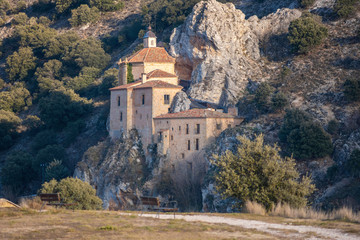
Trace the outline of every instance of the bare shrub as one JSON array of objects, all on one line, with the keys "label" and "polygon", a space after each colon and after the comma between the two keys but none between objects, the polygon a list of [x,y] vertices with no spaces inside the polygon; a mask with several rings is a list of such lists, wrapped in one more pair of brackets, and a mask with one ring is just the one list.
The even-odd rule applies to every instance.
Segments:
[{"label": "bare shrub", "polygon": [[[21,198],[20,201],[19,205],[23,208],[33,209],[38,210],[40,210],[43,203],[42,202],[39,196],[37,196],[33,198]],[[52,208],[52,207],[46,205],[45,204],[44,209]]]}]

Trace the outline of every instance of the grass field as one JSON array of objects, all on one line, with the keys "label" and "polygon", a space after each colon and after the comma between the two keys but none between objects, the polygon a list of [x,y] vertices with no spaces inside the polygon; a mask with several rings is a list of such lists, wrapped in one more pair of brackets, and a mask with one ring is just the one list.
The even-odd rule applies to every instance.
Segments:
[{"label": "grass field", "polygon": [[[159,240],[168,239],[172,240],[179,239],[204,239],[208,240],[213,239],[288,239],[286,235],[292,233],[285,230],[283,237],[278,235],[275,236],[269,233],[223,224],[214,224],[199,222],[188,222],[176,219],[163,220],[151,218],[138,217],[136,212],[126,215],[113,211],[80,211],[58,210],[49,210],[46,212],[38,212],[34,210],[18,210],[0,209],[0,239],[154,239]],[[268,222],[274,222],[284,224],[315,225],[327,228],[338,228],[345,232],[358,235],[360,236],[360,225],[352,223],[337,221],[312,221],[288,219],[277,217],[266,217],[248,214],[210,214],[213,216],[224,216],[232,218],[237,218],[257,220]]]}]

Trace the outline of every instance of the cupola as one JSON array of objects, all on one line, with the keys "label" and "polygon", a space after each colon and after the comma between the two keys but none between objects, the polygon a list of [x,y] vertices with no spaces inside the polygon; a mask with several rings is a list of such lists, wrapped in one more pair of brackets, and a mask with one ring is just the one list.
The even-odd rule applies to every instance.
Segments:
[{"label": "cupola", "polygon": [[144,48],[149,48],[156,47],[156,36],[151,30],[151,26],[149,26],[148,31],[144,36],[143,38]]}]

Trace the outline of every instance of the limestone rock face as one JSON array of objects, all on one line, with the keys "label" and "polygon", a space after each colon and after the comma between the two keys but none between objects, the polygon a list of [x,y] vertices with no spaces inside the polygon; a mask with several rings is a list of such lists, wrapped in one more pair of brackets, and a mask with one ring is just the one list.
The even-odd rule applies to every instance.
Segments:
[{"label": "limestone rock face", "polygon": [[191,102],[186,93],[182,91],[181,91],[177,93],[174,98],[171,105],[170,110],[171,113],[175,113],[183,111],[189,110],[191,105]]},{"label": "limestone rock face", "polygon": [[[191,98],[211,102],[225,106],[235,103],[237,99],[242,96],[242,92],[245,88],[249,79],[257,81],[261,81],[267,77],[263,70],[263,65],[260,54],[259,41],[267,35],[284,31],[288,28],[289,22],[297,18],[301,15],[300,11],[287,9],[281,10],[261,20],[256,17],[246,20],[244,14],[230,3],[224,4],[220,3],[215,0],[201,1],[194,7],[192,12],[188,17],[184,24],[175,29],[170,39],[171,53],[176,59],[176,69],[181,79],[191,79],[192,83],[188,91]],[[189,69],[193,70],[191,76],[189,74]],[[187,69],[183,72],[181,69]]]}]

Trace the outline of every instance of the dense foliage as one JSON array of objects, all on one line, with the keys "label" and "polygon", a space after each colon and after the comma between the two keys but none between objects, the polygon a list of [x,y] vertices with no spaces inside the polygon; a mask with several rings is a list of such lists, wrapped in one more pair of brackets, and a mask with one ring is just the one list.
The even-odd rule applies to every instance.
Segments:
[{"label": "dense foliage", "polygon": [[284,122],[279,132],[279,137],[282,142],[287,146],[287,151],[291,154],[293,154],[296,159],[309,159],[323,157],[332,153],[332,144],[330,135],[324,131],[324,129],[317,123],[313,122],[311,116],[305,112],[298,109],[292,109],[287,111],[284,118]]},{"label": "dense foliage", "polygon": [[328,31],[326,27],[318,20],[311,14],[303,14],[303,16],[291,22],[289,28],[289,34],[288,38],[295,52],[302,53],[308,53],[312,49],[317,46],[321,44],[328,35]]},{"label": "dense foliage", "polygon": [[89,23],[94,23],[98,21],[100,17],[100,14],[98,8],[95,7],[89,8],[89,6],[84,4],[79,6],[78,8],[71,11],[72,15],[69,21],[72,27],[75,27],[83,25]]},{"label": "dense foliage", "polygon": [[312,6],[315,2],[315,0],[300,0],[300,3],[301,7],[306,8],[308,8]]},{"label": "dense foliage", "polygon": [[344,85],[344,93],[346,98],[350,101],[359,101],[360,99],[360,78],[356,79],[354,78],[353,78],[346,80],[346,81]]},{"label": "dense foliage", "polygon": [[352,175],[356,177],[360,177],[360,149],[355,149],[351,154],[347,164],[347,167]]},{"label": "dense foliage", "polygon": [[71,208],[85,210],[97,209],[101,209],[102,203],[101,199],[96,196],[96,191],[88,183],[84,182],[79,179],[73,178],[68,177],[58,182],[56,180],[52,180],[43,184],[39,192],[42,193],[59,193],[61,198],[64,203],[78,203],[70,207]]},{"label": "dense foliage", "polygon": [[359,2],[359,0],[336,0],[334,8],[335,11],[339,17],[344,18],[351,17],[349,16],[353,15],[356,9],[356,6]]},{"label": "dense foliage", "polygon": [[264,144],[263,136],[259,135],[252,141],[243,136],[238,138],[241,144],[238,145],[235,153],[228,151],[221,156],[215,156],[215,160],[212,162],[216,168],[215,178],[217,190],[225,197],[232,197],[238,199],[241,205],[248,200],[257,202],[264,205],[268,211],[279,202],[286,203],[294,207],[304,207],[307,203],[307,198],[314,190],[314,185],[312,185],[309,177],[303,177],[300,181],[299,174],[295,168],[295,161],[291,158],[287,158],[283,159],[279,154],[280,149],[276,146],[274,147]]},{"label": "dense foliage", "polygon": [[18,127],[21,123],[21,119],[14,114],[13,112],[2,110],[0,110],[0,150],[6,149],[9,148],[12,144],[14,140],[17,135],[17,129]]}]

